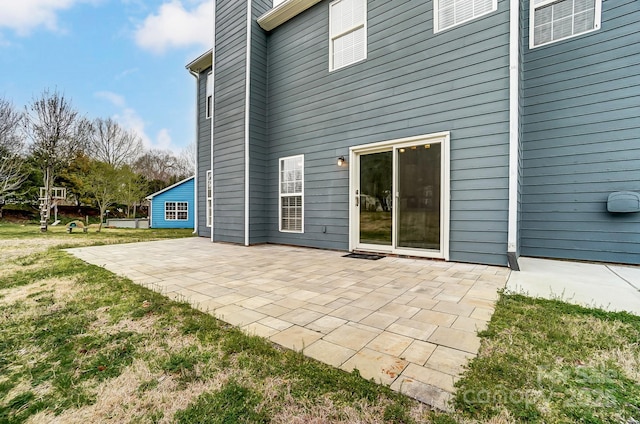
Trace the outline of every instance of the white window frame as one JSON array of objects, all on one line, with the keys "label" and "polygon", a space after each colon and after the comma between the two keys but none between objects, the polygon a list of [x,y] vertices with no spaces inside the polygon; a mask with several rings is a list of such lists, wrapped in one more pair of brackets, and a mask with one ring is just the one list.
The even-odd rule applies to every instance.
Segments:
[{"label": "white window frame", "polygon": [[534,38],[535,32],[535,11],[540,8],[548,6],[554,3],[558,3],[563,0],[548,0],[535,4],[534,0],[529,0],[529,4],[530,8],[529,13],[529,48],[532,49],[540,47],[586,34],[600,29],[601,24],[602,6],[602,0],[595,0],[594,21],[594,27],[589,30],[574,34],[565,37],[539,44],[534,44],[535,40]]},{"label": "white window frame", "polygon": [[[279,231],[287,233],[304,233],[304,212],[305,208],[304,206],[305,202],[304,197],[304,155],[293,155],[295,156],[282,157],[278,159],[278,184],[279,200],[278,204],[279,216]],[[282,168],[283,162],[290,160],[301,160],[301,191],[293,193],[282,193]],[[295,230],[283,229],[282,224],[282,214],[283,198],[286,197],[301,197],[301,221],[300,230]]]},{"label": "white window frame", "polygon": [[[355,25],[347,29],[340,33],[333,34],[332,23],[333,6],[345,0],[334,0],[329,5],[329,72],[334,71],[365,60],[367,59],[368,43],[367,20],[367,12],[368,0],[353,0],[356,1],[361,1],[365,4],[363,8],[364,12],[363,20],[362,24]],[[334,41],[363,27],[364,35],[364,57],[351,63],[346,63],[338,67],[334,67],[334,54],[333,49]]]},{"label": "white window frame", "polygon": [[[440,0],[434,0],[433,14],[434,18],[434,24],[433,31],[434,29],[434,34],[448,30],[476,19],[488,14],[495,12],[497,9],[497,0],[492,0],[492,5],[491,10],[489,10],[456,23],[445,28],[440,28],[440,19],[439,15],[440,7]],[[473,2],[473,0],[465,0],[469,1]]]},{"label": "white window frame", "polygon": [[[188,202],[178,201],[166,201],[164,205],[165,215],[165,221],[188,221]],[[179,212],[185,212],[185,218],[179,218]],[[186,209],[180,209],[178,205],[182,205],[186,207]],[[169,217],[172,213],[173,218]],[[172,207],[170,208],[170,204]]]},{"label": "white window frame", "polygon": [[206,200],[206,205],[205,209],[206,215],[206,227],[212,227],[212,215],[213,197],[212,170],[206,170],[206,182],[205,186],[206,194],[205,192]]},{"label": "white window frame", "polygon": [[213,99],[213,76],[212,72],[208,72],[206,80],[206,85],[205,108],[205,114],[207,119],[211,118],[212,114],[213,104],[212,105]]}]

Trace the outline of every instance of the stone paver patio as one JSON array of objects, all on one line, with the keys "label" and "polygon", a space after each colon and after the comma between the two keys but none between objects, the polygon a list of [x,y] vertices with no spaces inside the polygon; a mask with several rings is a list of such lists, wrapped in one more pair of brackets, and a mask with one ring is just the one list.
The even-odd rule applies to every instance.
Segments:
[{"label": "stone paver patio", "polygon": [[306,355],[347,371],[357,368],[362,376],[376,381],[440,409],[445,409],[454,389],[454,384],[467,361],[477,354],[480,342],[476,332],[485,328],[492,314],[498,288],[503,288],[509,275],[509,268],[448,262],[387,257],[376,261],[346,258],[342,252],[273,245],[261,245],[250,247],[213,243],[203,237],[131,244],[76,248],[67,250],[87,262],[101,266],[175,299],[186,300],[198,308],[256,335],[264,337],[284,347],[302,351]]}]

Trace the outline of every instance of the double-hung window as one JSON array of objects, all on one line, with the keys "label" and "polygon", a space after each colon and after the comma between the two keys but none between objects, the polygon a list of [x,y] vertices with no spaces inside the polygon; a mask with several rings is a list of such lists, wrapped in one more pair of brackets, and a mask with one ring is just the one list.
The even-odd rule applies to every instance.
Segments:
[{"label": "double-hung window", "polygon": [[442,31],[471,20],[491,12],[497,10],[497,0],[434,0],[434,32]]},{"label": "double-hung window", "polygon": [[210,71],[207,76],[206,83],[206,118],[211,118],[212,114],[213,102],[213,75]]},{"label": "double-hung window", "polygon": [[212,171],[208,170],[206,173],[206,226],[211,228],[212,224],[213,189],[212,186]]},{"label": "double-hung window", "polygon": [[366,15],[366,4],[367,0],[336,0],[329,4],[329,22],[330,44],[329,49],[330,53],[329,68],[332,71],[359,61],[366,59],[367,54]]},{"label": "double-hung window", "polygon": [[279,158],[279,230],[283,232],[295,232],[300,233],[304,232],[304,155]]},{"label": "double-hung window", "polygon": [[588,32],[599,29],[601,21],[601,0],[530,0],[530,29],[529,33],[530,43],[530,48],[536,47],[582,34]]},{"label": "double-hung window", "polygon": [[188,220],[188,202],[165,202],[165,220]]}]

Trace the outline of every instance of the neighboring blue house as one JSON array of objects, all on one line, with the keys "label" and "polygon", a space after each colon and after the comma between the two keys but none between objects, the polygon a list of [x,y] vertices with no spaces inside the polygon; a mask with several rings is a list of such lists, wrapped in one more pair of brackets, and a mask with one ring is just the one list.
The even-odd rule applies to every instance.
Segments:
[{"label": "neighboring blue house", "polygon": [[194,228],[194,177],[192,176],[146,197],[150,202],[149,210],[150,224],[150,228]]},{"label": "neighboring blue house", "polygon": [[[508,265],[517,270],[519,255],[640,264],[640,164],[640,10],[637,0],[293,0],[215,0],[215,47],[186,66],[197,80],[197,232],[213,240],[251,245],[265,242],[334,249],[429,257],[471,263]],[[624,204],[607,204],[610,193],[614,197]]]}]

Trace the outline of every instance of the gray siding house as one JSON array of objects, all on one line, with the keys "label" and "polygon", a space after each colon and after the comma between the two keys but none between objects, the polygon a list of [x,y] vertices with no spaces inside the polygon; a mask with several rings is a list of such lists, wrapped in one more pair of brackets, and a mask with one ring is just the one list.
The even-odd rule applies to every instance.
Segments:
[{"label": "gray siding house", "polygon": [[519,255],[640,264],[640,151],[640,11],[636,0],[278,0],[215,0],[215,47],[186,66],[196,79],[198,157],[195,183],[198,234],[216,241],[244,244],[270,243],[415,256],[516,268]]}]

